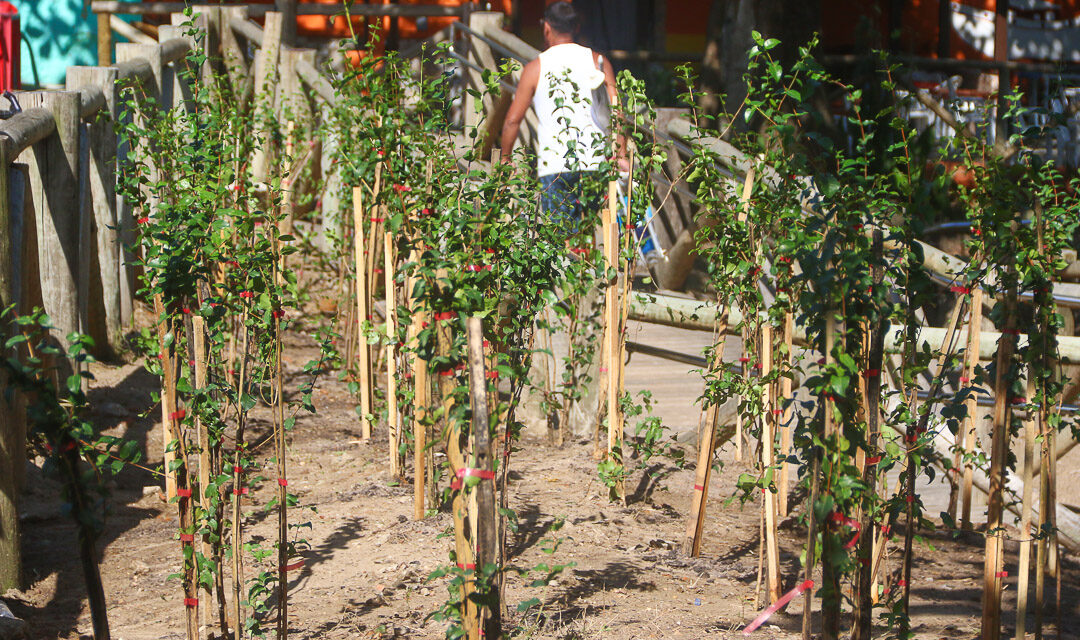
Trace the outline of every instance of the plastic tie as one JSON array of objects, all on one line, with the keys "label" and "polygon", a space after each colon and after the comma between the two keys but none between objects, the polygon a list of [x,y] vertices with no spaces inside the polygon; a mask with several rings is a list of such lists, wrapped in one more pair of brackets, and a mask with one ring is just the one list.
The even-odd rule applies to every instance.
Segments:
[{"label": "plastic tie", "polygon": [[881,459],[881,455],[876,455],[878,456],[874,456],[866,458],[865,462],[867,466],[872,466],[878,464]]},{"label": "plastic tie", "polygon": [[1002,329],[1002,334],[1013,335],[1020,335],[1020,330],[1018,329],[1004,329],[1003,331]]},{"label": "plastic tie", "polygon": [[178,488],[176,491],[178,497],[183,497],[190,498],[192,495],[192,490],[189,488]]},{"label": "plastic tie", "polygon": [[233,472],[238,474],[243,472],[243,468],[241,466],[235,465],[233,467]]},{"label": "plastic tie", "polygon": [[995,578],[1004,578],[1008,577],[1009,574],[1007,570],[1003,571],[1000,571],[995,573]]},{"label": "plastic tie", "polygon": [[242,298],[249,299],[253,299],[254,297],[254,293],[250,291],[243,291],[239,293],[239,297]]},{"label": "plastic tie", "polygon": [[283,478],[278,478],[277,481],[279,486],[284,487],[288,485],[287,479]]},{"label": "plastic tie", "polygon": [[797,597],[808,589],[812,588],[814,584],[814,580],[806,580],[782,596],[775,602],[760,613],[743,631],[744,635],[749,635],[767,621],[774,613],[788,604],[793,599]]},{"label": "plastic tie", "polygon": [[498,379],[499,375],[497,371],[487,371],[485,375],[488,379],[492,379],[493,380]]},{"label": "plastic tie", "polygon": [[241,495],[246,495],[250,492],[249,491],[248,487],[244,487],[240,488],[237,488],[233,490],[233,494],[238,496]]},{"label": "plastic tie", "polygon": [[458,315],[456,311],[448,311],[444,312],[441,312],[434,314],[434,319],[437,321],[453,319]]},{"label": "plastic tie", "polygon": [[745,356],[739,358],[739,362],[744,363],[746,363],[750,361],[750,358]]},{"label": "plastic tie", "polygon": [[380,223],[384,222],[384,218],[382,217],[374,217],[370,218],[370,221],[374,223]]},{"label": "plastic tie", "polygon": [[703,485],[695,484],[693,488],[694,488],[695,491],[704,491],[705,487]]},{"label": "plastic tie", "polygon": [[174,412],[169,415],[170,420],[178,421],[184,419],[186,415],[186,410],[181,409]]},{"label": "plastic tie", "polygon": [[301,559],[294,563],[285,565],[280,567],[281,571],[287,572],[295,570],[303,567],[305,563],[305,559]]},{"label": "plastic tie", "polygon": [[465,570],[475,570],[476,567],[474,563],[455,563],[458,568]]},{"label": "plastic tie", "polygon": [[901,579],[897,581],[897,586],[902,587],[907,587],[909,583],[905,580]]},{"label": "plastic tie", "polygon": [[881,372],[880,369],[868,369],[863,372],[864,377],[871,378],[876,377],[880,377]]},{"label": "plastic tie", "polygon": [[910,504],[914,502],[914,496],[909,494],[905,496],[905,502]]},{"label": "plastic tie", "polygon": [[198,605],[198,598],[184,598],[183,604],[184,602],[185,607],[190,608],[196,608]]},{"label": "plastic tie", "polygon": [[179,537],[180,541],[185,542],[193,542],[194,540],[194,534],[180,534]]},{"label": "plastic tie", "polygon": [[963,384],[967,384],[971,382],[970,378],[966,376],[959,377],[959,381]]},{"label": "plastic tie", "polygon": [[972,288],[958,285],[955,285],[950,287],[951,292],[963,295],[969,294]]}]

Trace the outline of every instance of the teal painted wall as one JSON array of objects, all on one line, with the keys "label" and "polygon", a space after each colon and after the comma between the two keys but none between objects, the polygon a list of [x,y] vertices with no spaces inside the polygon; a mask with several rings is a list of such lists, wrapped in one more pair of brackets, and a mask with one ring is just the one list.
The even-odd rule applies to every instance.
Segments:
[{"label": "teal painted wall", "polygon": [[23,42],[21,49],[21,77],[24,87],[39,83],[44,85],[65,83],[66,67],[73,65],[97,65],[96,43],[97,33],[96,15],[89,10],[90,0],[13,0],[9,0],[19,11]]}]

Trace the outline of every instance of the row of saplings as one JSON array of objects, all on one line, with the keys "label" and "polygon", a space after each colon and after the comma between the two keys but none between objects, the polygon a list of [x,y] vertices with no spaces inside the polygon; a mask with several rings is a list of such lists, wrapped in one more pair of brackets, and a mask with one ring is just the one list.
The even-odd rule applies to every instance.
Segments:
[{"label": "row of saplings", "polygon": [[[219,92],[201,92],[191,108],[162,114],[135,92],[127,100],[141,156],[123,175],[124,194],[137,213],[144,299],[153,305],[157,323],[142,336],[152,370],[162,377],[161,407],[167,445],[163,477],[177,508],[187,635],[195,639],[208,619],[227,635],[288,634],[288,573],[301,569],[307,523],[289,519],[300,505],[288,487],[286,437],[301,410],[313,411],[311,393],[319,374],[337,371],[359,393],[366,436],[384,405],[390,434],[389,470],[397,476],[412,440],[419,516],[440,474],[450,483],[440,499],[450,505],[456,527],[451,564],[434,575],[449,576],[450,598],[436,614],[454,636],[499,635],[504,573],[539,573],[538,586],[560,572],[560,564],[511,568],[504,560],[508,493],[506,480],[535,342],[534,324],[564,288],[580,292],[561,313],[576,323],[590,287],[616,291],[629,281],[617,276],[635,252],[628,235],[605,257],[585,233],[572,238],[568,260],[565,228],[537,222],[535,187],[506,166],[463,171],[448,150],[444,75],[427,78],[412,94],[404,65],[372,56],[338,86],[339,102],[321,128],[299,126],[289,135],[350,134],[334,160],[349,190],[345,203],[333,248],[338,290],[348,293],[336,324],[319,332],[321,349],[295,393],[286,389],[281,360],[282,336],[304,301],[294,268],[303,225],[288,206],[290,140],[279,142],[279,174],[256,186],[247,171],[257,122]],[[1050,282],[1073,230],[1071,193],[1053,170],[1024,155],[1007,161],[971,139],[960,148],[980,180],[958,194],[959,207],[976,230],[970,266],[956,283],[961,299],[935,349],[922,349],[917,309],[937,295],[915,240],[922,213],[947,184],[931,164],[917,161],[913,132],[862,102],[852,87],[854,151],[802,142],[813,95],[835,84],[808,56],[780,73],[763,40],[752,54],[748,118],[775,123],[768,137],[745,136],[740,146],[759,161],[734,189],[707,141],[709,127],[695,129],[690,178],[698,208],[712,219],[698,238],[715,276],[722,322],[737,305],[747,351],[738,368],[715,360],[706,373],[708,406],[738,395],[743,426],[765,443],[758,471],[739,481],[744,496],[763,489],[765,583],[775,608],[804,592],[804,633],[809,634],[816,563],[822,563],[823,630],[838,638],[843,581],[853,583],[854,637],[870,638],[874,602],[890,602],[884,616],[903,638],[911,635],[908,607],[916,530],[925,524],[914,479],[938,462],[958,476],[973,473],[982,461],[967,437],[949,460],[934,451],[937,431],[973,432],[963,410],[979,388],[994,390],[983,637],[995,637],[1000,627],[1004,481],[1009,438],[1025,429],[1025,479],[1032,478],[1037,436],[1042,438],[1042,506],[1036,523],[1025,488],[1023,552],[1036,542],[1036,632],[1041,634],[1044,574],[1057,554],[1052,515],[1054,436],[1064,423],[1057,411],[1056,319]],[[84,419],[85,398],[78,372],[58,391],[49,366],[64,356],[43,339],[41,317],[20,320],[29,357],[12,375],[38,400],[31,412],[38,437],[61,472],[81,527],[96,637],[109,636],[92,542],[101,529],[89,490],[102,487],[101,474],[87,471],[136,457],[130,444],[103,437]],[[776,536],[779,485],[786,491],[786,463],[797,464],[808,489],[806,575],[794,591],[783,593]],[[963,317],[979,333],[982,294],[992,297],[1002,336],[992,368],[968,358],[957,393],[943,394],[945,373],[957,363]],[[242,504],[269,483],[279,531],[270,547],[244,538]],[[663,157],[624,119],[638,157],[631,185],[650,194],[650,175]],[[589,355],[572,350],[560,401],[575,398]],[[905,524],[899,576],[893,581],[883,568],[892,527]],[[621,289],[602,321],[611,335],[622,336],[629,291]],[[604,479],[615,488],[626,475],[616,435]],[[891,389],[883,383],[886,336],[901,356]],[[375,402],[373,344],[388,370],[382,404]],[[649,201],[630,192],[627,227],[645,213]],[[625,75],[619,83],[630,98],[648,106],[637,82]],[[695,487],[695,528],[699,532],[706,490]],[[1030,313],[1021,313],[1017,297],[1026,290],[1035,298]],[[375,324],[377,279],[383,287],[382,323]],[[799,378],[810,402],[797,405],[792,380]],[[432,448],[444,447],[448,463],[435,470]],[[902,480],[889,490],[884,473],[899,468]],[[607,401],[625,406],[619,379]],[[707,474],[713,451],[709,445],[697,472]],[[764,297],[758,283],[770,278],[776,295]],[[605,339],[608,363],[623,347]],[[1017,350],[1020,332],[1040,337]],[[270,433],[248,431],[255,422],[270,423]],[[1014,218],[1016,212],[1033,212],[1027,225]],[[1023,421],[1016,398],[1032,407]],[[817,192],[811,206],[805,198],[808,183]],[[608,426],[622,431],[617,409]],[[258,460],[272,446],[269,466]]]}]

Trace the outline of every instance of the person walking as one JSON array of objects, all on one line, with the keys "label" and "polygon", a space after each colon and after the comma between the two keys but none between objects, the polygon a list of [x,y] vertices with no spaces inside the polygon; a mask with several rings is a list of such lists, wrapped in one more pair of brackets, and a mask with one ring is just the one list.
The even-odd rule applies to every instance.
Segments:
[{"label": "person walking", "polygon": [[[535,59],[525,65],[501,133],[501,162],[510,162],[514,145],[527,110],[532,105],[538,120],[535,145],[537,175],[542,189],[540,210],[550,218],[574,224],[580,220],[586,206],[603,190],[594,184],[590,189],[590,175],[598,170],[610,153],[611,145],[609,137],[610,106],[619,104],[612,65],[598,53],[575,42],[580,24],[579,15],[570,2],[558,1],[546,7],[542,23],[546,49]],[[626,169],[624,143],[619,139],[616,153],[621,168]]]}]

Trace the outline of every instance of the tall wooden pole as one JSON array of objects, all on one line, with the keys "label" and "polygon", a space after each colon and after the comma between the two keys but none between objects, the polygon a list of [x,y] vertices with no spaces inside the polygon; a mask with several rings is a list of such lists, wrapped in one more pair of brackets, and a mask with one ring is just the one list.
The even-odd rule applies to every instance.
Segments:
[{"label": "tall wooden pole", "polygon": [[[622,423],[619,405],[621,392],[618,385],[622,336],[619,329],[618,276],[606,281],[604,314],[605,322],[605,346],[607,358],[607,405],[608,435],[607,456],[622,466]],[[616,223],[617,193],[617,184],[613,181],[609,184],[608,205],[602,209],[602,230],[604,241],[603,249],[605,267],[617,269],[619,264],[618,249],[618,231]],[[625,504],[625,490],[621,476],[616,480],[615,492]]]},{"label": "tall wooden pole", "polygon": [[[766,565],[767,586],[770,603],[775,602],[781,597],[781,582],[777,524],[777,494],[767,487],[764,492],[764,538]],[[764,384],[761,446],[763,471],[767,473],[773,469],[775,461],[775,420],[772,410],[775,405],[771,384]],[[761,326],[760,338],[761,342],[762,365],[761,374],[763,379],[767,378],[772,368],[772,327],[766,323]]]},{"label": "tall wooden pole", "polygon": [[1005,325],[998,347],[995,368],[993,429],[991,453],[990,486],[986,532],[981,634],[981,640],[1000,640],[1001,622],[1000,624],[1003,553],[1003,520],[1005,468],[1009,439],[1010,406],[1008,372],[1012,363],[1016,340],[1015,329],[1016,284],[1010,283],[1006,295],[1004,311]]},{"label": "tall wooden pole", "polygon": [[1035,479],[1037,431],[1039,427],[1038,420],[1038,410],[1031,404],[1035,391],[1035,384],[1029,372],[1027,385],[1028,417],[1024,424],[1024,453],[1022,479],[1023,483],[1021,500],[1022,510],[1019,534],[1020,538],[1020,547],[1018,567],[1017,597],[1015,631],[1015,640],[1026,640],[1026,616],[1028,608],[1028,594],[1032,539],[1033,488]]},{"label": "tall wooden pole", "polygon": [[362,440],[367,441],[371,439],[371,422],[370,418],[372,409],[370,348],[368,348],[365,327],[370,315],[368,304],[369,297],[367,258],[363,218],[364,209],[362,188],[358,186],[353,188],[354,245],[357,319],[358,345],[357,349],[360,381],[359,391],[360,395]]},{"label": "tall wooden pole", "polygon": [[[476,494],[476,512],[471,515],[477,526],[475,562],[478,574],[497,561],[497,542],[494,476],[494,456],[490,435],[490,418],[487,397],[487,378],[485,370],[482,321],[477,317],[467,318],[467,332],[472,410],[473,450],[476,472],[480,479],[474,490]],[[480,617],[478,638],[499,638],[501,633],[500,624],[501,607],[499,603],[499,590],[493,582],[483,585],[487,591],[484,605],[479,612]]]},{"label": "tall wooden pole", "polygon": [[384,278],[387,346],[386,351],[388,427],[390,466],[389,470],[391,477],[396,478],[401,475],[399,448],[400,428],[400,418],[398,414],[397,389],[397,343],[396,304],[394,266],[394,246],[392,233],[388,230],[384,234]]},{"label": "tall wooden pole", "polygon": [[[971,529],[971,509],[974,468],[969,456],[974,452],[976,443],[976,421],[978,414],[978,398],[973,394],[965,400],[966,416],[963,422],[963,453],[965,457],[961,490],[961,509],[960,526],[964,529]],[[983,292],[981,286],[975,286],[972,292],[972,299],[969,317],[968,340],[965,356],[964,376],[968,385],[974,385],[976,367],[978,366],[982,318],[982,304]]]}]

